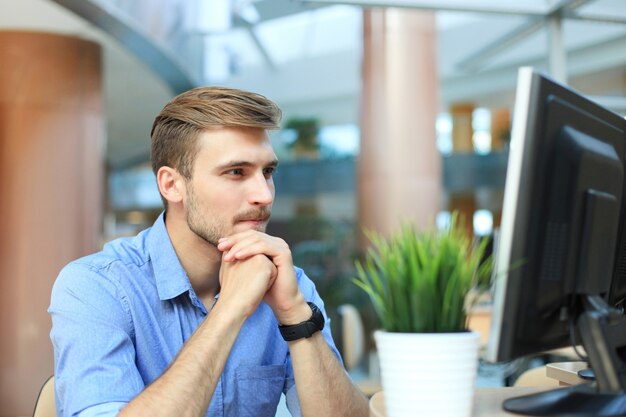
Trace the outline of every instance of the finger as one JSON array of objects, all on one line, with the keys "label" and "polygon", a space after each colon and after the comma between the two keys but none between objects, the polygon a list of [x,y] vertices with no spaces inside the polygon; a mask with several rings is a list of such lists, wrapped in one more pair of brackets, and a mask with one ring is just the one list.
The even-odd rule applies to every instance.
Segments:
[{"label": "finger", "polygon": [[226,255],[229,253],[227,252],[222,252],[222,259],[221,257],[222,264],[226,263],[230,263],[235,261],[234,257],[227,258]]},{"label": "finger", "polygon": [[218,250],[219,250],[223,252],[227,251],[236,243],[236,239],[230,239],[227,237],[223,237],[218,240],[218,244],[217,246]]},{"label": "finger", "polygon": [[261,240],[248,240],[250,241],[240,242],[233,246],[229,251],[225,253],[224,258],[226,261],[243,260],[255,255],[265,255],[271,258],[276,255],[276,251],[269,242]]},{"label": "finger", "polygon": [[217,248],[221,251],[228,251],[233,246],[237,243],[243,240],[248,239],[254,236],[261,235],[265,235],[264,233],[253,230],[247,230],[249,231],[240,232],[233,235],[228,236],[218,239],[218,243]]},{"label": "finger", "polygon": [[[240,259],[257,254],[264,254],[271,257],[276,255],[277,251],[275,248],[279,239],[270,236],[263,233],[255,233],[244,236],[238,236],[235,242],[228,239],[228,244],[224,243],[223,247],[226,255],[226,260],[230,261],[236,258]],[[241,251],[243,256],[234,256]],[[255,249],[242,251],[244,249],[249,248],[250,247]]]},{"label": "finger", "polygon": [[272,273],[268,282],[267,290],[269,290],[273,285],[278,275],[278,272],[277,268],[273,265],[274,267],[272,271]]}]

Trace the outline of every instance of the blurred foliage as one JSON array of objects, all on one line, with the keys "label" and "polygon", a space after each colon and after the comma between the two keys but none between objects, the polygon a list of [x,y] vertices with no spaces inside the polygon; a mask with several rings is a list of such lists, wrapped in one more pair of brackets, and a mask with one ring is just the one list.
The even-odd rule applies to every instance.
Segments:
[{"label": "blurred foliage", "polygon": [[318,120],[314,118],[292,118],[286,122],[284,129],[293,129],[296,133],[296,137],[293,143],[288,146],[296,157],[307,157],[316,158],[319,156],[320,146],[318,135],[320,127],[320,124]]},{"label": "blurred foliage", "polygon": [[[356,274],[354,260],[360,257],[357,236],[357,226],[353,222],[330,220],[314,215],[300,215],[291,220],[284,231],[288,241],[294,242],[291,247],[294,264],[303,269],[309,278],[315,283],[317,290],[324,301],[326,310],[332,321],[337,323],[338,317],[337,309],[341,304],[348,303],[354,305],[359,311],[363,320],[365,334],[369,334],[378,327],[378,320],[366,294],[358,289],[351,280]],[[338,333],[339,326],[333,326],[333,333],[336,343],[341,339]],[[368,336],[365,342],[368,349],[373,346],[372,340]]]}]

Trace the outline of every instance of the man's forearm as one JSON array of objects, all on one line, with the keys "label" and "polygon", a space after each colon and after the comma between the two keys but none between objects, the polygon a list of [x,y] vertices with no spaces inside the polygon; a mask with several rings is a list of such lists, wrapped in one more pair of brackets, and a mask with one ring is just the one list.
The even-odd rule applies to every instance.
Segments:
[{"label": "man's forearm", "polygon": [[334,416],[355,417],[366,417],[369,413],[367,399],[352,383],[338,360],[327,344],[322,334],[318,332],[309,338],[289,342],[289,346],[295,377],[299,401],[303,417],[311,416],[328,417]]},{"label": "man's forearm", "polygon": [[124,408],[120,413],[119,417],[144,416],[170,416],[174,415],[186,417],[205,416],[215,388],[234,343],[245,320],[245,316],[239,316],[233,313],[226,308],[221,309],[219,301],[209,315],[187,342],[167,370]]}]

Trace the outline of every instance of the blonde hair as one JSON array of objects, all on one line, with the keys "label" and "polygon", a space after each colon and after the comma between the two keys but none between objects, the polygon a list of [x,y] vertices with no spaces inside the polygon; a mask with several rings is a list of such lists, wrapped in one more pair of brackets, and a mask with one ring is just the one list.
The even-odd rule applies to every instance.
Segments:
[{"label": "blonde hair", "polygon": [[197,149],[198,137],[203,130],[224,127],[247,127],[268,130],[279,129],[282,112],[276,104],[262,95],[235,89],[220,87],[203,87],[192,89],[177,96],[166,105],[155,119],[151,132],[151,155],[152,167],[155,174],[163,166],[174,167],[185,179],[191,179]]}]

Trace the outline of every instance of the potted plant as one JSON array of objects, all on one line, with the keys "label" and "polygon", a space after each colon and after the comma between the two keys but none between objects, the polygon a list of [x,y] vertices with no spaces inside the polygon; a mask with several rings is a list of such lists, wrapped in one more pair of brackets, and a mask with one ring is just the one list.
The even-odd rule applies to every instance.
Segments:
[{"label": "potted plant", "polygon": [[468,312],[477,293],[476,288],[487,288],[492,271],[492,257],[485,255],[487,238],[476,244],[467,236],[457,214],[453,214],[449,227],[442,231],[419,232],[414,226],[407,224],[387,239],[369,231],[367,235],[372,244],[363,263],[356,261],[357,276],[353,281],[367,293],[384,328],[374,333],[379,356],[388,417],[423,416],[471,416],[475,378],[478,364],[479,334],[468,330]]}]

